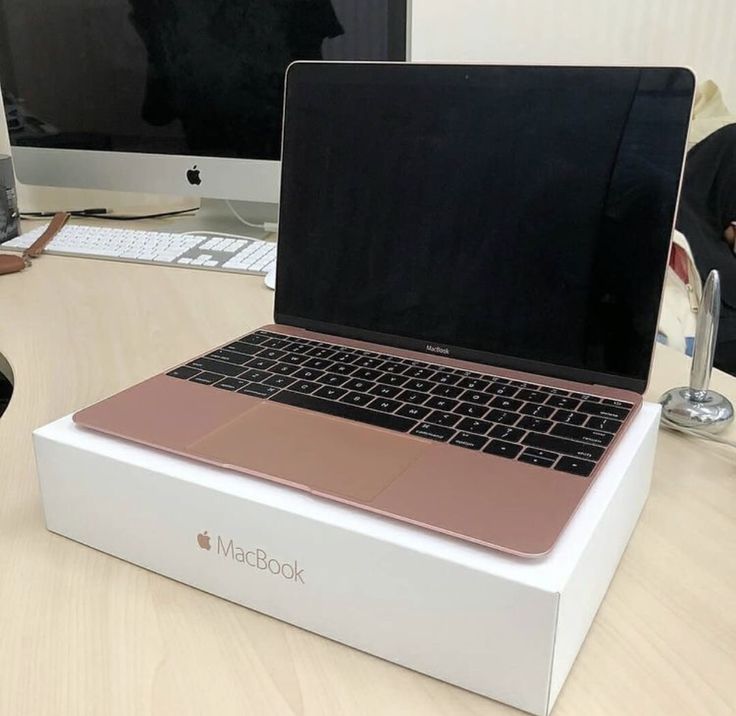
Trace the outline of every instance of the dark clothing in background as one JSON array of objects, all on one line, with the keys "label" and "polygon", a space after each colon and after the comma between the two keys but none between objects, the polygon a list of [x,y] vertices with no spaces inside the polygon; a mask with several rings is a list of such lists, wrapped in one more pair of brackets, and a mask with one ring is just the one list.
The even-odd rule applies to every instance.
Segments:
[{"label": "dark clothing in background", "polygon": [[148,75],[142,114],[144,120],[155,126],[165,125],[177,119],[181,120],[190,150],[193,154],[261,159],[280,158],[281,120],[285,69],[296,59],[322,60],[322,41],[344,33],[329,0],[130,0],[132,23],[144,42],[148,55]]},{"label": "dark clothing in background", "polygon": [[723,237],[723,232],[730,222],[736,220],[736,123],[722,128],[697,144],[688,154],[685,169],[677,227],[686,237],[691,247],[697,268],[704,282],[711,269],[719,270],[721,281],[721,321],[717,341],[715,365],[721,369],[736,375],[736,255]]}]

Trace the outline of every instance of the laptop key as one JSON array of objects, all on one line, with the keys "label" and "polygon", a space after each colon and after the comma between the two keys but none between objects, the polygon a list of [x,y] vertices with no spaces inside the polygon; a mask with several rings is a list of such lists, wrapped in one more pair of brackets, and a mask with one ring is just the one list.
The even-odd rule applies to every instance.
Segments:
[{"label": "laptop key", "polygon": [[551,406],[535,403],[527,403],[519,410],[522,414],[540,418],[549,418],[556,410]]},{"label": "laptop key", "polygon": [[332,365],[332,362],[323,358],[311,358],[302,365],[306,368],[312,368],[320,370],[329,370]]},{"label": "laptop key", "polygon": [[427,406],[437,410],[448,411],[453,410],[458,405],[458,401],[453,399],[436,396],[432,396],[426,403]]},{"label": "laptop key", "polygon": [[338,363],[345,364],[353,363],[357,358],[356,354],[347,352],[343,350],[338,351],[338,352],[331,356],[330,360],[334,361]]},{"label": "laptop key", "polygon": [[316,381],[325,375],[323,371],[311,368],[304,367],[299,369],[295,374],[294,372],[294,377],[312,381]]},{"label": "laptop key", "polygon": [[348,376],[353,374],[359,368],[356,366],[343,363],[332,365],[331,372],[339,374]]},{"label": "laptop key", "polygon": [[429,378],[433,381],[445,385],[453,385],[457,383],[461,380],[461,376],[456,374],[443,371],[438,371]]},{"label": "laptop key", "polygon": [[332,373],[326,373],[318,379],[320,383],[333,386],[340,386],[349,380],[349,377]]},{"label": "laptop key", "polygon": [[459,432],[450,440],[450,444],[466,448],[466,449],[479,450],[486,444],[487,438],[479,435],[466,432]]},{"label": "laptop key", "polygon": [[274,402],[347,419],[399,432],[408,432],[416,423],[415,421],[393,414],[368,409],[355,405],[339,401],[332,401],[312,395],[295,392],[291,390],[282,390],[270,398]]},{"label": "laptop key", "polygon": [[548,399],[547,404],[558,408],[562,408],[570,410],[574,410],[577,409],[581,401],[572,397],[553,395]]},{"label": "laptop key", "polygon": [[616,433],[622,425],[621,421],[605,418],[590,417],[585,425],[585,427],[605,432]]},{"label": "laptop key", "polygon": [[430,411],[429,409],[421,406],[404,404],[397,412],[396,414],[416,420],[422,420]]},{"label": "laptop key", "polygon": [[551,467],[554,465],[555,459],[545,458],[526,451],[517,457],[519,461],[543,467]]},{"label": "laptop key", "polygon": [[480,435],[486,435],[493,426],[493,423],[487,421],[470,418],[464,418],[457,426],[458,429],[465,432],[469,432]]},{"label": "laptop key", "polygon": [[585,460],[583,460],[566,456],[563,456],[557,463],[554,469],[585,477],[589,476],[595,467],[595,463]]},{"label": "laptop key", "polygon": [[486,390],[487,393],[506,397],[514,397],[519,391],[519,389],[511,385],[494,382]]},{"label": "laptop key", "polygon": [[292,353],[288,353],[280,359],[283,363],[284,362],[296,365],[301,365],[310,359],[307,355],[303,355]]},{"label": "laptop key", "polygon": [[381,376],[381,372],[377,370],[373,369],[365,368],[360,368],[352,374],[355,378],[364,380],[369,381],[374,381]]},{"label": "laptop key", "polygon": [[396,374],[396,375],[401,374],[406,370],[406,366],[398,362],[394,361],[385,361],[384,363],[380,364],[379,369],[387,373]]},{"label": "laptop key", "polygon": [[394,386],[402,386],[409,380],[406,376],[390,373],[380,376],[377,380],[377,382],[382,384]]},{"label": "laptop key", "polygon": [[331,359],[335,352],[335,351],[327,348],[321,347],[315,347],[308,350],[307,352],[310,358],[321,359]]},{"label": "laptop key", "polygon": [[264,358],[271,360],[276,360],[278,361],[284,359],[282,358],[288,354],[284,351],[273,349],[267,349],[258,353],[259,357]]},{"label": "laptop key", "polygon": [[228,352],[234,352],[251,356],[259,354],[263,351],[263,347],[249,344],[239,340],[225,346],[220,350]]},{"label": "laptop key", "polygon": [[282,375],[273,375],[263,382],[265,383],[263,384],[273,386],[279,388],[285,388],[291,386],[297,379]]},{"label": "laptop key", "polygon": [[297,365],[293,365],[284,363],[278,363],[271,368],[271,372],[276,374],[283,375],[291,375],[299,370],[301,368]]},{"label": "laptop key", "polygon": [[497,396],[491,401],[490,405],[495,408],[511,411],[517,411],[521,408],[522,404],[521,400]]},{"label": "laptop key", "polygon": [[493,439],[489,443],[483,450],[484,452],[510,458],[514,458],[522,451],[522,446],[517,444],[504,441],[497,439]]},{"label": "laptop key", "polygon": [[556,461],[560,457],[559,454],[545,450],[540,449],[536,448],[528,447],[523,451],[525,455],[538,457],[552,462]]},{"label": "laptop key", "polygon": [[227,376],[234,377],[240,375],[244,370],[242,366],[234,365],[220,361],[204,358],[198,358],[189,362],[188,366],[209,372],[218,373],[222,376]]},{"label": "laptop key", "polygon": [[351,379],[343,385],[346,389],[362,392],[367,392],[377,384],[367,380]]},{"label": "laptop key", "polygon": [[484,418],[489,411],[487,407],[471,403],[460,402],[453,411],[466,417],[479,418]]},{"label": "laptop key", "polygon": [[397,396],[397,399],[403,402],[414,404],[422,404],[427,401],[430,395],[422,392],[404,390]]},{"label": "laptop key", "polygon": [[341,398],[341,401],[354,405],[362,406],[366,405],[371,402],[374,398],[374,396],[368,394],[355,392],[349,392]]},{"label": "laptop key", "polygon": [[224,350],[218,350],[206,355],[207,358],[218,360],[236,365],[244,365],[253,359],[252,355],[234,351]]},{"label": "laptop key", "polygon": [[237,391],[244,387],[248,384],[248,381],[243,380],[235,378],[225,378],[214,384],[214,387],[230,391]]},{"label": "laptop key", "polygon": [[491,400],[491,396],[483,392],[472,390],[467,390],[459,396],[460,400],[478,405],[486,405]]},{"label": "laptop key", "polygon": [[430,377],[435,372],[433,369],[425,367],[410,367],[405,371],[404,375],[407,375],[408,377],[420,379],[426,379]]},{"label": "laptop key", "polygon": [[586,401],[579,406],[578,411],[584,413],[598,417],[609,418],[617,420],[623,420],[629,413],[631,409],[607,405],[601,402],[597,403]]},{"label": "laptop key", "polygon": [[612,441],[613,435],[607,432],[595,430],[585,427],[581,427],[560,423],[556,423],[550,432],[554,435],[585,443],[589,445],[595,445],[605,447]]},{"label": "laptop key", "polygon": [[411,434],[440,442],[447,442],[453,437],[456,431],[454,429],[437,425],[426,423],[420,423],[417,427],[410,431]]},{"label": "laptop key", "polygon": [[489,434],[491,437],[515,443],[519,442],[525,436],[525,431],[521,429],[513,427],[500,425],[495,425],[491,430]]},{"label": "laptop key", "polygon": [[374,369],[379,367],[383,362],[383,360],[379,358],[361,357],[355,362],[356,365],[361,367]]},{"label": "laptop key", "polygon": [[242,342],[248,343],[254,345],[260,345],[264,343],[269,340],[269,336],[261,332],[257,332],[252,334],[244,336],[238,340]]},{"label": "laptop key", "polygon": [[475,378],[466,377],[459,380],[458,386],[464,388],[468,390],[477,391],[483,391],[490,386],[490,382],[488,381]]},{"label": "laptop key", "polygon": [[201,372],[199,369],[185,366],[181,366],[170,371],[166,374],[169,376],[186,380],[196,375]]},{"label": "laptop key", "polygon": [[604,448],[597,446],[584,444],[549,434],[543,434],[530,432],[521,442],[525,445],[539,449],[552,451],[556,453],[566,455],[580,459],[596,461],[600,459],[604,452]]},{"label": "laptop key", "polygon": [[504,425],[512,425],[516,424],[520,416],[515,413],[498,409],[492,409],[485,417],[487,420]]},{"label": "laptop key", "polygon": [[415,379],[411,379],[402,386],[407,390],[416,391],[428,392],[434,385],[431,381]]},{"label": "laptop key", "polygon": [[453,385],[449,385],[440,384],[431,389],[432,394],[450,398],[456,398],[464,392],[463,389]]},{"label": "laptop key", "polygon": [[240,393],[256,397],[266,398],[278,392],[280,389],[276,387],[253,382],[238,390],[237,392]]},{"label": "laptop key", "polygon": [[[573,425],[583,425],[590,416],[572,411],[558,409],[552,416],[552,420]],[[590,418],[592,421],[594,418]]]},{"label": "laptop key", "polygon": [[518,423],[518,427],[528,430],[546,433],[553,424],[550,420],[528,416],[524,416]]},{"label": "laptop key", "polygon": [[264,370],[270,370],[276,363],[275,361],[264,359],[258,357],[252,359],[245,364],[249,369]]},{"label": "laptop key", "polygon": [[261,370],[252,370],[248,370],[238,377],[245,380],[255,382],[261,382],[269,378],[271,374],[265,371]]},{"label": "laptop key", "polygon": [[395,412],[402,404],[397,401],[385,398],[376,398],[366,405],[371,409],[391,413]]},{"label": "laptop key", "polygon": [[329,386],[325,386],[313,393],[317,396],[328,399],[333,400],[337,400],[344,396],[347,392],[346,390],[341,388]]},{"label": "laptop key", "polygon": [[518,392],[516,396],[517,399],[529,402],[538,403],[544,403],[549,396],[543,392],[527,389],[525,389]]},{"label": "laptop key", "polygon": [[291,387],[290,385],[290,390],[300,393],[306,394],[310,394],[314,392],[321,387],[319,384],[308,381],[301,380],[297,380]]},{"label": "laptop key", "polygon": [[394,398],[397,394],[401,392],[401,388],[399,387],[381,384],[380,383],[375,385],[368,391],[372,394],[380,397],[389,398]]},{"label": "laptop key", "polygon": [[425,418],[425,422],[443,426],[452,427],[462,418],[458,415],[441,411],[435,411]]}]

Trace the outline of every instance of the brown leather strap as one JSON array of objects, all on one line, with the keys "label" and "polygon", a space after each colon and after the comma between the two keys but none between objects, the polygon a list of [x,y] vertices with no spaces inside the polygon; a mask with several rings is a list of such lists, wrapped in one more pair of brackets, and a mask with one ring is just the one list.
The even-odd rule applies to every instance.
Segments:
[{"label": "brown leather strap", "polygon": [[47,245],[64,226],[67,222],[71,215],[65,212],[59,212],[53,218],[41,236],[27,249],[22,253],[23,257],[35,258],[39,256]]}]

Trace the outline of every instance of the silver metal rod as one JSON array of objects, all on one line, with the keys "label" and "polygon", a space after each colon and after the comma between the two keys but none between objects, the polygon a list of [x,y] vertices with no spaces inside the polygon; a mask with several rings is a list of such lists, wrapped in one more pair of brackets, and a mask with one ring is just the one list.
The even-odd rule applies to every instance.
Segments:
[{"label": "silver metal rod", "polygon": [[720,313],[720,279],[718,271],[712,269],[705,283],[697,321],[695,341],[690,378],[690,399],[695,402],[702,402],[706,400],[713,364]]}]

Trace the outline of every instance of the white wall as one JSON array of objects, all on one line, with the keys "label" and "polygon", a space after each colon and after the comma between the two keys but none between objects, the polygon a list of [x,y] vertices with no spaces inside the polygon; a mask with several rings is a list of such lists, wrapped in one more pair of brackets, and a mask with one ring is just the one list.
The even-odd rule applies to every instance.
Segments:
[{"label": "white wall", "polygon": [[736,2],[732,0],[413,0],[412,58],[417,61],[427,60],[514,63],[657,64],[689,65],[695,70],[699,80],[713,79],[720,85],[731,110],[736,112]]}]

